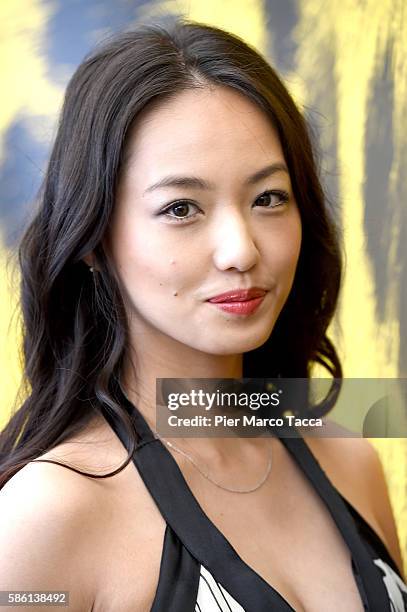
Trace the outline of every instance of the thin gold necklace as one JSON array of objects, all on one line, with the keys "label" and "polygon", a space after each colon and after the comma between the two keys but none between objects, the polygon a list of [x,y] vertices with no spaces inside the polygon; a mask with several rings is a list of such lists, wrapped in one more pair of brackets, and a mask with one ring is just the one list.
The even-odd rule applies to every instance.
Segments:
[{"label": "thin gold necklace", "polygon": [[259,483],[258,482],[255,486],[248,489],[238,489],[226,486],[219,483],[209,476],[208,472],[204,472],[196,462],[193,458],[184,451],[180,449],[170,442],[161,437],[158,433],[154,431],[154,436],[167,445],[175,451],[179,453],[192,463],[199,473],[217,487],[230,492],[237,493],[249,493],[253,492],[257,490],[264,484],[268,477],[270,473],[272,466],[272,447],[270,442],[270,448],[268,464],[265,473]]}]

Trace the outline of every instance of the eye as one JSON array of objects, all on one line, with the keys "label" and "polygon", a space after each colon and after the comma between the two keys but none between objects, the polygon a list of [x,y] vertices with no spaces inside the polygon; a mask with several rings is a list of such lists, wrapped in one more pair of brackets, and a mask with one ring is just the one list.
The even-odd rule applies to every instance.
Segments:
[{"label": "eye", "polygon": [[194,203],[184,200],[180,200],[173,203],[162,211],[161,210],[161,214],[168,217],[177,222],[181,222],[187,219],[190,219],[195,216],[197,212],[191,215],[188,215],[188,211],[190,207],[194,207],[198,211],[198,207]]},{"label": "eye", "polygon": [[275,208],[283,205],[288,202],[289,198],[288,192],[281,190],[270,190],[263,193],[256,198],[255,202],[260,202],[260,206],[266,208]]}]

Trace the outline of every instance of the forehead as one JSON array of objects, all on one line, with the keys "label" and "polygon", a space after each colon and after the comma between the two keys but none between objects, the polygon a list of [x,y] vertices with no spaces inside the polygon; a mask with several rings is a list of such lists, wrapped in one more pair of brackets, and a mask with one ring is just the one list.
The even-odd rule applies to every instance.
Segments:
[{"label": "forehead", "polygon": [[251,168],[257,168],[265,163],[284,160],[279,139],[270,119],[256,104],[238,92],[226,87],[210,87],[199,89],[187,90],[149,110],[143,112],[136,122],[128,139],[126,155],[126,166],[147,180],[151,180],[159,174],[168,171],[177,171],[181,168],[194,170],[223,171],[230,167],[246,175]]}]

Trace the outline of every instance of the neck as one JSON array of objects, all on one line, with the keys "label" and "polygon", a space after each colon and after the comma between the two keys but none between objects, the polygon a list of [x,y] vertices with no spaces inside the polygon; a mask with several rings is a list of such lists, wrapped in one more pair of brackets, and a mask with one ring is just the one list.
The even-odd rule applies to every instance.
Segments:
[{"label": "neck", "polygon": [[[227,355],[213,355],[194,350],[187,346],[177,343],[171,347],[169,343],[163,342],[155,349],[144,346],[142,351],[132,350],[126,359],[122,379],[123,385],[128,396],[142,414],[153,431],[156,431],[156,378],[204,378],[242,378],[243,354]],[[189,448],[199,449],[200,453],[208,456],[225,457],[235,449],[239,440],[234,437],[228,438],[211,438],[172,438],[175,444],[182,446],[186,442]]]}]

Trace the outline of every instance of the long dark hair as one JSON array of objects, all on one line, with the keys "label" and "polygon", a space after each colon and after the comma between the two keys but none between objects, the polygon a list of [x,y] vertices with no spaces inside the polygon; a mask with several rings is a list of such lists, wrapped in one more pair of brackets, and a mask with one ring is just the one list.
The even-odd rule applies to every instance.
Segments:
[{"label": "long dark hair", "polygon": [[[125,463],[113,472],[98,477],[112,476],[127,465],[137,444],[138,436],[123,405],[124,392],[120,385],[120,376],[129,339],[124,301],[114,272],[102,244],[114,205],[116,188],[128,132],[141,111],[153,103],[160,103],[190,88],[203,87],[208,83],[231,87],[250,99],[268,115],[279,136],[302,221],[302,246],[293,287],[269,340],[259,348],[243,355],[243,377],[290,377],[309,378],[312,364],[321,363],[335,379],[341,379],[342,374],[337,352],[325,333],[336,308],[341,276],[341,255],[337,231],[319,180],[317,164],[309,128],[277,74],[260,54],[236,36],[215,27],[178,19],[170,25],[144,25],[111,39],[83,61],[68,84],[58,131],[40,195],[39,207],[22,239],[19,251],[23,329],[24,378],[28,395],[0,435],[0,487],[25,464],[81,431],[91,419],[103,409],[115,413],[135,441]],[[91,252],[95,254],[99,272],[92,276],[82,258]],[[319,416],[329,410],[337,395],[335,389],[329,401],[317,410]]]}]

